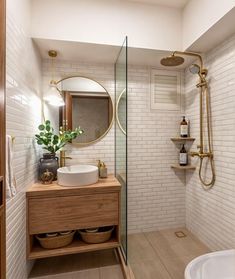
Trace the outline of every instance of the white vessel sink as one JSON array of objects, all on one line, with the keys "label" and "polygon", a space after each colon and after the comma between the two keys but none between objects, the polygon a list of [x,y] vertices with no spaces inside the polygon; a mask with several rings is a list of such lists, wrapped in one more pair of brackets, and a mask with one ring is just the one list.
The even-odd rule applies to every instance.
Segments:
[{"label": "white vessel sink", "polygon": [[72,165],[74,166],[62,167],[57,170],[57,174],[58,184],[62,186],[69,186],[67,187],[76,186],[83,186],[93,184],[97,182],[99,177],[98,174],[98,167],[90,165]]}]

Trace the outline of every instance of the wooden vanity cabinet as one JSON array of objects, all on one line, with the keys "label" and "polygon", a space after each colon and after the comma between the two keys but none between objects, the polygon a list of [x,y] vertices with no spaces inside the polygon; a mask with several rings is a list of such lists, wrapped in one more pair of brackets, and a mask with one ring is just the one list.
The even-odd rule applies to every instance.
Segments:
[{"label": "wooden vanity cabinet", "polygon": [[[26,192],[27,204],[27,255],[28,259],[34,259],[62,255],[119,247],[120,243],[120,202],[121,186],[115,177],[111,175],[106,179],[101,179],[95,184],[87,186],[77,187],[62,187],[55,183],[49,185],[45,185],[38,183],[31,186]],[[68,246],[56,249],[43,249],[35,239],[35,235],[45,233],[99,227],[104,227],[106,226],[115,226],[112,237],[109,241],[99,244],[85,244],[76,234],[73,242]]]}]

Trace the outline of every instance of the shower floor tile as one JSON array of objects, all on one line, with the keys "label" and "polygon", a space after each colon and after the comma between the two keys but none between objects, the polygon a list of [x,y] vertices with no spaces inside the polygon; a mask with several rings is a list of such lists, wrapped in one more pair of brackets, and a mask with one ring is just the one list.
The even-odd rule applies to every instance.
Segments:
[{"label": "shower floor tile", "polygon": [[[184,270],[187,264],[194,258],[205,253],[210,252],[208,248],[185,228],[178,228],[174,229],[170,229],[146,233],[134,234],[129,236],[129,262],[136,279],[154,279],[158,278],[171,279],[184,279]],[[174,234],[178,231],[185,233],[186,237],[179,238]]]}]

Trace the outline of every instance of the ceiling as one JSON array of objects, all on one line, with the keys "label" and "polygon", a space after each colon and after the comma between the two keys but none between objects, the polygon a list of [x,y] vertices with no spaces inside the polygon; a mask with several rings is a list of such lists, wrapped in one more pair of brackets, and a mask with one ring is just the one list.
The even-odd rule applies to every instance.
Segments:
[{"label": "ceiling", "polygon": [[134,2],[135,2],[147,4],[155,4],[165,6],[177,8],[184,8],[184,6],[191,0],[129,0],[127,1]]},{"label": "ceiling", "polygon": [[[95,44],[76,42],[56,40],[44,39],[40,39],[36,38],[38,39],[33,39],[39,50],[40,54],[43,59],[49,59],[48,50],[52,49],[58,51],[58,60],[65,60],[73,62],[84,62],[97,63],[114,64],[120,50],[120,46],[103,45],[99,44]],[[150,67],[164,68],[160,63],[161,58],[166,56],[170,54],[170,52],[148,49],[138,48],[134,48],[128,47],[128,65],[152,66]],[[186,59],[184,64],[178,67],[173,67],[177,69],[182,69],[186,67],[192,60]]]}]

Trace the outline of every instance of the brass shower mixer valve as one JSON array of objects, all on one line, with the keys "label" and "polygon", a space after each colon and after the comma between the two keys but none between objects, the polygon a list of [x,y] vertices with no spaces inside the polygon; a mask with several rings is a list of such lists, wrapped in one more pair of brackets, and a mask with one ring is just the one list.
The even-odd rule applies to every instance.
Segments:
[{"label": "brass shower mixer valve", "polygon": [[190,156],[194,157],[197,156],[200,158],[206,158],[204,157],[213,158],[213,153],[209,152],[204,153],[203,151],[203,153],[197,152],[190,152]]},{"label": "brass shower mixer valve", "polygon": [[208,87],[207,84],[207,82],[205,81],[203,81],[201,82],[196,85],[197,88],[202,87]]}]

